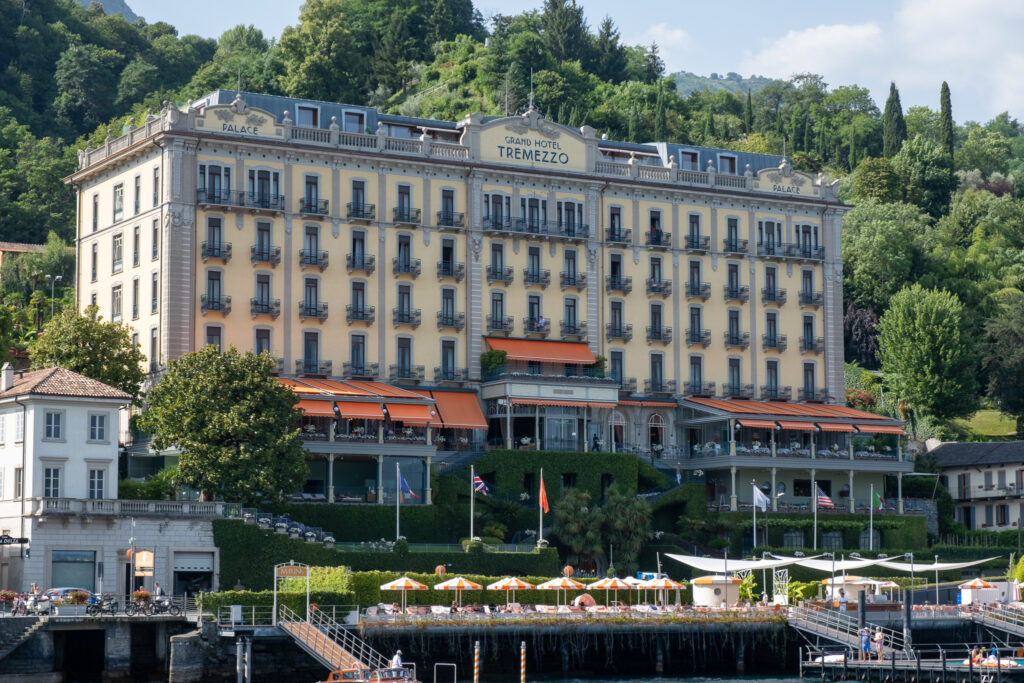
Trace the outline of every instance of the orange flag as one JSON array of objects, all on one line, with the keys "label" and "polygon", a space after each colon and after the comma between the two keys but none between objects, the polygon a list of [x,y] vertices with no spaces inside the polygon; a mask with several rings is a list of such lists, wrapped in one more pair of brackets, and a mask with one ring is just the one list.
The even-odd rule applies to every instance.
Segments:
[{"label": "orange flag", "polygon": [[539,505],[544,513],[549,513],[549,506],[545,487],[543,478],[541,478],[539,496]]}]

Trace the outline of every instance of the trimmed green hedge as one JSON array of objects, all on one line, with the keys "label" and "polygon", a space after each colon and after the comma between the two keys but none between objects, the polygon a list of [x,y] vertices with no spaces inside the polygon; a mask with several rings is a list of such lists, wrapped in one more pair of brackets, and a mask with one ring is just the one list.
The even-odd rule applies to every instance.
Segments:
[{"label": "trimmed green hedge", "polygon": [[[592,500],[599,501],[602,493],[601,486],[602,475],[609,474],[613,483],[617,483],[628,491],[636,491],[638,478],[638,458],[633,454],[594,452],[589,453],[524,450],[492,450],[477,460],[474,466],[477,474],[484,475],[493,474],[495,484],[498,488],[513,494],[524,492],[524,475],[528,473],[537,474],[543,468],[547,495],[552,506],[561,496],[561,476],[567,473],[576,475],[575,488],[590,492]],[[536,504],[537,490],[526,491],[530,496],[530,503]]]},{"label": "trimmed green hedge", "polygon": [[292,560],[315,566],[347,566],[356,571],[378,570],[432,572],[437,565],[445,565],[450,573],[506,574],[556,575],[561,566],[556,548],[546,548],[527,553],[488,553],[479,545],[472,547],[469,552],[450,552],[410,553],[400,545],[392,552],[358,552],[329,549],[320,544],[309,543],[237,520],[214,520],[213,525],[215,543],[220,550],[220,586],[233,586],[238,582],[250,589],[271,589],[274,565]]},{"label": "trimmed green hedge", "polygon": [[[287,514],[291,519],[308,526],[318,527],[333,534],[340,541],[351,542],[374,541],[382,538],[393,539],[395,528],[395,509],[393,505],[338,505],[326,504],[284,504],[272,507],[274,514]],[[433,505],[408,505],[401,508],[401,532],[411,542],[450,542],[451,537],[447,533],[441,509]]]}]

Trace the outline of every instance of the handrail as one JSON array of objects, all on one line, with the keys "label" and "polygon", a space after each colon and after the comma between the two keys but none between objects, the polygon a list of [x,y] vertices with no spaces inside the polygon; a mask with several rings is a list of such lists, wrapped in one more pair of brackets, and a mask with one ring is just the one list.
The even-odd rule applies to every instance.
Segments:
[{"label": "handrail", "polygon": [[[819,635],[856,643],[859,639],[859,621],[845,614],[829,610],[821,610],[802,607],[791,607],[789,611],[790,622],[798,627],[803,620],[805,627]],[[894,650],[906,651],[906,645],[902,633],[887,627],[880,627],[870,624],[866,624],[875,628],[882,628],[884,639],[884,644]]]},{"label": "handrail", "polygon": [[388,666],[388,660],[366,642],[339,624],[321,610],[310,609],[307,618],[303,619],[295,612],[285,605],[279,605],[279,622],[283,625],[305,623],[313,628],[293,631],[285,628],[303,647],[319,658],[337,668],[343,668],[347,662],[331,659],[339,654],[356,660],[366,669],[382,669]]}]

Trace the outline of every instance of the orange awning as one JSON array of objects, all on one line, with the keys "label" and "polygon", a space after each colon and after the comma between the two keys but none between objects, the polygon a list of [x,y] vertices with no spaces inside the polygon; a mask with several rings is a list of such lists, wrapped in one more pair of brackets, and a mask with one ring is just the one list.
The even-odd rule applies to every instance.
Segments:
[{"label": "orange awning", "polygon": [[518,405],[545,406],[578,407],[576,408],[588,407],[588,402],[584,400],[558,399],[534,399],[516,398],[511,400],[512,403]]},{"label": "orange awning", "polygon": [[739,419],[738,422],[741,426],[755,428],[760,428],[775,429],[776,425],[774,421],[754,419]]},{"label": "orange awning", "polygon": [[446,428],[461,429],[487,429],[488,425],[475,394],[468,392],[450,392],[436,391],[431,393],[436,402],[437,411]]},{"label": "orange awning", "polygon": [[319,390],[308,385],[289,378],[278,378],[279,385],[280,384],[287,387],[297,393],[314,394],[314,395],[324,393]]},{"label": "orange awning", "polygon": [[823,431],[836,432],[843,432],[854,433],[855,431],[854,427],[849,424],[825,423],[817,423],[818,427]]},{"label": "orange awning", "polygon": [[335,417],[332,401],[306,399],[299,401],[298,406],[305,415],[313,417]]},{"label": "orange awning", "polygon": [[889,425],[856,424],[855,426],[859,432],[864,433],[903,434],[905,434],[904,430],[897,426]]},{"label": "orange awning", "polygon": [[505,351],[509,360],[517,360],[590,365],[596,361],[595,357],[586,343],[517,339],[495,338],[487,337],[486,340],[492,350]]},{"label": "orange awning", "polygon": [[399,421],[408,424],[430,425],[434,420],[429,406],[418,404],[402,404],[390,403],[385,405],[391,421]]},{"label": "orange awning", "polygon": [[383,420],[384,416],[380,403],[372,402],[338,401],[337,405],[340,412],[343,417],[349,419],[364,419]]},{"label": "orange awning", "polygon": [[811,431],[817,431],[816,425],[810,422],[794,421],[784,421],[780,420],[777,424],[783,429]]}]

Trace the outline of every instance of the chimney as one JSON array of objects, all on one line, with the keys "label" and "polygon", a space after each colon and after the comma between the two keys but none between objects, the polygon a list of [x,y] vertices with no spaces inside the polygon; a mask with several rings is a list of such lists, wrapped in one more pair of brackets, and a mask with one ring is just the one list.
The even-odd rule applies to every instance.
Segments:
[{"label": "chimney", "polygon": [[13,367],[9,361],[0,368],[0,392],[4,392],[12,388],[14,384],[14,372]]}]

